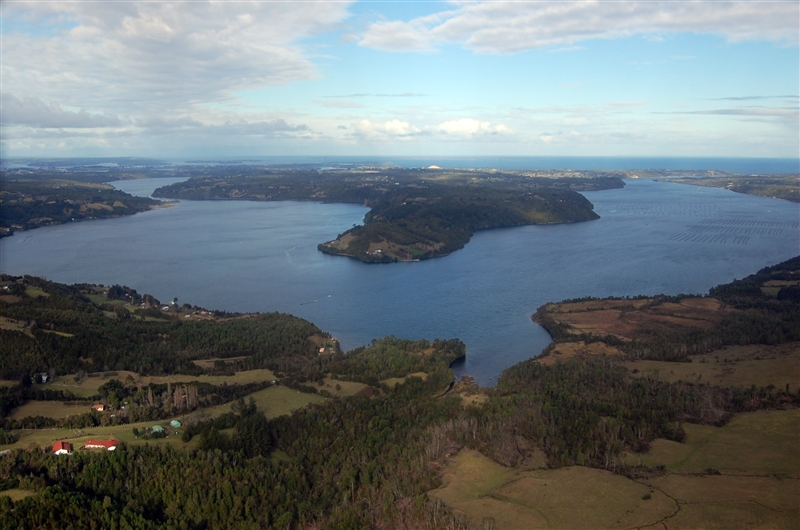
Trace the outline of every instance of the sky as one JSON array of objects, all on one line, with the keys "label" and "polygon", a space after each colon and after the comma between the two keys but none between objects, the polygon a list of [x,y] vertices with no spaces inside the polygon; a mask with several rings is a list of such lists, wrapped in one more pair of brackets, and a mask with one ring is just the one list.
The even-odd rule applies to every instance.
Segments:
[{"label": "sky", "polygon": [[466,156],[579,156],[800,157],[800,2],[786,1],[361,1],[39,1],[3,0],[0,10],[0,157],[137,156],[168,158],[295,155]]}]

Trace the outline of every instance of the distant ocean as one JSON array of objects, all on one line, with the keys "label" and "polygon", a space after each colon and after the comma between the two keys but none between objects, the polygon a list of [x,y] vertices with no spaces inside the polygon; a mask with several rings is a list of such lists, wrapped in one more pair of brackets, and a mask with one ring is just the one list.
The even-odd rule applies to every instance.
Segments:
[{"label": "distant ocean", "polygon": [[[241,162],[247,164],[301,164],[306,163],[340,165],[345,164],[361,165],[366,164],[382,165],[392,164],[410,168],[434,165],[444,168],[490,168],[510,170],[545,170],[549,169],[596,170],[631,170],[656,169],[679,170],[725,170],[745,174],[757,173],[764,174],[800,173],[800,159],[788,158],[721,158],[699,157],[690,158],[678,157],[564,157],[544,156],[522,157],[437,157],[433,156],[417,157],[351,156],[270,156],[266,157],[217,158],[213,160],[220,163]],[[186,163],[186,160],[174,160],[175,164]],[[203,162],[195,159],[193,163]]]},{"label": "distant ocean", "polygon": [[677,170],[724,170],[744,174],[767,174],[800,173],[800,158],[730,158],[708,157],[569,157],[546,156],[514,157],[450,157],[422,156],[418,157],[364,156],[251,156],[227,157],[199,158],[152,159],[123,157],[58,159],[13,158],[0,160],[1,169],[8,170],[27,166],[34,167],[40,164],[50,167],[91,167],[103,169],[120,165],[127,166],[131,165],[157,167],[164,164],[171,165],[245,164],[250,165],[294,164],[318,164],[323,166],[360,165],[394,165],[410,168],[426,167],[434,165],[444,168],[490,168],[508,170],[634,170],[656,169]]}]

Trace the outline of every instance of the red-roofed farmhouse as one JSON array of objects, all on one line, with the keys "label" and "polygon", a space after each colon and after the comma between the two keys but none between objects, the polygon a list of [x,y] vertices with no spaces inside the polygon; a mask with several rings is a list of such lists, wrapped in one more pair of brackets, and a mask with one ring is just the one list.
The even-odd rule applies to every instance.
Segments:
[{"label": "red-roofed farmhouse", "polygon": [[73,449],[71,443],[64,441],[59,441],[52,445],[52,450],[55,455],[71,454]]},{"label": "red-roofed farmhouse", "polygon": [[84,449],[104,449],[110,451],[115,450],[117,446],[121,443],[119,440],[112,439],[110,440],[87,440],[84,445]]}]

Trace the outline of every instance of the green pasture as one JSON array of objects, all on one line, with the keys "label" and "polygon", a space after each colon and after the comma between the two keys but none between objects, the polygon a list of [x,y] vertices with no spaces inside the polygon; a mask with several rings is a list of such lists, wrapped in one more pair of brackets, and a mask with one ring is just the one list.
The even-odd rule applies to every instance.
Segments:
[{"label": "green pasture", "polygon": [[57,401],[29,401],[23,405],[14,409],[8,418],[18,420],[31,416],[33,417],[38,416],[60,419],[75,415],[91,412],[91,406],[68,405],[63,402]]},{"label": "green pasture", "polygon": [[455,511],[464,515],[475,524],[492,525],[497,529],[594,528],[628,528],[653,524],[671,513],[675,505],[667,496],[644,485],[606,471],[577,466],[552,470],[519,471],[501,466],[476,451],[462,450],[444,470],[442,481],[444,486],[428,493],[431,497],[442,500]]},{"label": "green pasture", "polygon": [[[303,393],[284,386],[276,385],[248,395],[245,399],[247,401],[252,397],[259,411],[263,412],[268,418],[274,418],[283,415],[289,415],[295,410],[300,409],[310,404],[322,402],[327,399],[317,394]],[[230,412],[233,402],[217,406],[196,411],[204,416],[211,417],[217,416],[226,412]]]},{"label": "green pasture", "polygon": [[402,377],[389,378],[381,381],[381,383],[391,387],[404,383],[409,377],[417,377],[424,380],[427,378],[428,374],[424,372],[415,372]]},{"label": "green pasture", "polygon": [[794,529],[800,527],[800,484],[796,479],[782,480],[770,477],[723,475],[712,475],[704,476],[671,474],[650,480],[651,486],[675,498],[680,507],[679,511],[663,524],[668,529],[704,529],[713,530],[750,529]]},{"label": "green pasture", "polygon": [[344,381],[328,378],[323,378],[323,386],[317,388],[321,391],[325,390],[335,397],[345,397],[354,395],[366,388],[368,385],[361,383],[348,381]]},{"label": "green pasture", "polygon": [[622,363],[631,372],[638,370],[634,377],[645,376],[671,382],[679,380],[725,386],[749,387],[754,384],[758,387],[765,387],[771,385],[782,389],[789,383],[791,391],[796,391],[800,385],[800,343],[787,343],[775,346],[765,345],[731,346],[707,354],[691,356],[692,362],[688,363],[642,360]]},{"label": "green pasture", "polygon": [[641,463],[649,466],[664,465],[670,471],[678,473],[698,473],[708,469],[715,469],[724,474],[749,474],[785,476],[800,480],[800,409],[763,411],[739,414],[723,427],[683,424],[687,435],[685,443],[679,443],[661,439],[654,441],[649,452],[641,457],[633,456],[628,458],[628,463]]},{"label": "green pasture", "polygon": [[17,488],[9,489],[8,490],[0,491],[0,495],[9,497],[11,500],[16,502],[25,498],[30,497],[36,495],[36,493],[32,491]]},{"label": "green pasture", "polygon": [[202,375],[198,376],[179,374],[164,376],[141,376],[134,372],[124,371],[99,372],[90,374],[79,383],[75,382],[75,374],[70,374],[56,377],[49,385],[54,389],[68,390],[77,395],[94,395],[99,387],[112,379],[116,379],[127,385],[133,384],[138,385],[176,383],[184,383],[194,381],[203,382],[218,385],[225,383],[229,385],[275,380],[276,376],[271,370],[265,369],[253,370],[238,372],[233,375]]},{"label": "green pasture", "polygon": [[39,297],[37,296],[46,297],[50,297],[50,294],[39,288],[34,287],[30,286],[26,286],[25,292],[28,296],[33,297]]}]

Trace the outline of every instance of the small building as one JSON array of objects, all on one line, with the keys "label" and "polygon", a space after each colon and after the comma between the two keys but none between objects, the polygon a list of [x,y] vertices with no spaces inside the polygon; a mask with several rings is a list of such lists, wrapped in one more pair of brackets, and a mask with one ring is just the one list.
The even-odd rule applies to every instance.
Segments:
[{"label": "small building", "polygon": [[176,420],[172,420],[170,423],[171,427],[175,428],[179,428],[183,425],[182,424],[180,421]]},{"label": "small building", "polygon": [[160,425],[154,425],[151,430],[152,430],[153,433],[158,433],[165,432],[165,428]]},{"label": "small building", "polygon": [[84,445],[83,449],[101,449],[109,451],[114,451],[121,442],[119,440],[111,439],[109,440],[87,440]]},{"label": "small building", "polygon": [[66,454],[68,455],[72,453],[73,449],[72,444],[69,442],[63,441],[59,441],[52,445],[52,451],[54,455],[61,455]]},{"label": "small building", "polygon": [[99,412],[103,412],[105,409],[105,405],[101,403],[100,404],[96,404],[92,405],[92,409]]},{"label": "small building", "polygon": [[41,373],[40,375],[42,384],[43,383],[47,383],[48,379],[48,373]]}]

